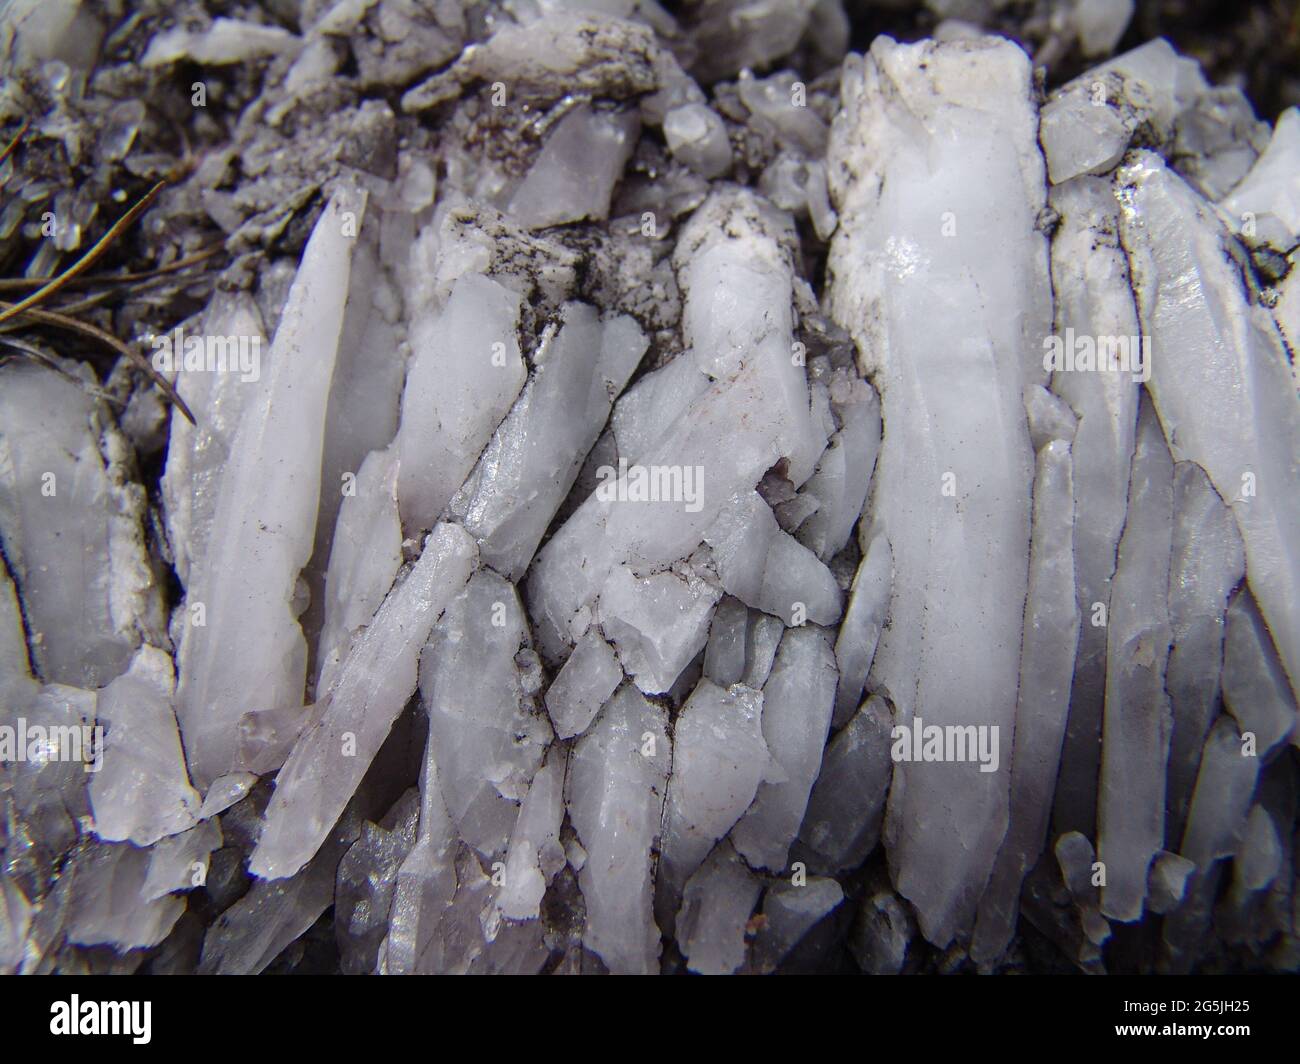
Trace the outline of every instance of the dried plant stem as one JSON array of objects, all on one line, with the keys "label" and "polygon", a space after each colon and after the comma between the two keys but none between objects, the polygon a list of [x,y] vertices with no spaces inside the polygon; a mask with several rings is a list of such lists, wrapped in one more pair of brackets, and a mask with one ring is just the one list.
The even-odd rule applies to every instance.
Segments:
[{"label": "dried plant stem", "polygon": [[37,306],[67,285],[73,278],[83,273],[100,258],[111,245],[149,206],[166,185],[166,181],[160,181],[120,219],[115,223],[95,245],[73,265],[19,303],[10,305],[0,315],[0,324]]}]

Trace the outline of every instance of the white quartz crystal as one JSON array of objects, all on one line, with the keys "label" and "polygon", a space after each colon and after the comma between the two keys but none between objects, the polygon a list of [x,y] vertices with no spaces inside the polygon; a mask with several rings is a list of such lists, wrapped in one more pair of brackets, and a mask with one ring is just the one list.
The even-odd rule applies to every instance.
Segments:
[{"label": "white quartz crystal", "polygon": [[566,807],[587,856],[578,875],[587,910],[582,943],[598,955],[613,974],[645,974],[656,970],[661,946],[653,910],[653,848],[659,836],[666,785],[673,755],[666,729],[667,715],[663,709],[648,701],[632,686],[624,684],[608,704],[597,721],[575,744],[566,785]]},{"label": "white quartz crystal", "polygon": [[1141,918],[1149,867],[1164,838],[1165,777],[1172,717],[1164,681],[1170,637],[1167,596],[1173,517],[1173,466],[1153,409],[1145,403],[1140,412],[1125,531],[1120,541],[1108,629],[1107,663],[1102,765],[1098,801],[1098,859],[1108,868],[1102,894],[1102,912],[1109,918],[1127,922]]},{"label": "white quartz crystal", "polygon": [[[1132,373],[1099,371],[1066,367],[1052,375],[1051,390],[1068,404],[1078,420],[1072,451],[1072,476],[1075,499],[1074,545],[1077,594],[1082,620],[1054,813],[1058,831],[1078,830],[1094,838],[1105,675],[1107,624],[1118,543],[1125,523],[1140,385]],[[1062,217],[1052,245],[1051,265],[1056,301],[1055,335],[1063,341],[1067,336],[1107,337],[1130,344],[1140,335],[1126,256],[1118,241],[1119,207],[1108,180],[1082,176],[1052,189],[1049,203]]]},{"label": "white quartz crystal", "polygon": [[587,219],[599,220],[607,217],[614,186],[636,144],[639,131],[639,121],[634,111],[595,111],[585,102],[576,106],[556,124],[532,167],[511,200],[510,211],[525,227],[537,229]]},{"label": "white quartz crystal", "polygon": [[616,654],[594,626],[582,637],[548,689],[546,695],[546,706],[558,737],[565,739],[583,732],[623,679],[623,673]]},{"label": "white quartz crystal", "polygon": [[1296,705],[1270,636],[1249,589],[1241,589],[1228,607],[1223,649],[1223,693],[1225,708],[1233,715],[1241,729],[1254,735],[1258,756],[1266,758],[1276,745],[1292,736],[1296,727]]},{"label": "white quartz crystal", "polygon": [[339,666],[347,654],[353,634],[368,624],[394,582],[402,562],[402,535],[396,495],[398,464],[394,449],[370,452],[355,477],[354,492],[343,499],[333,537],[325,583],[326,603],[318,653],[320,672],[318,689],[322,694],[332,687]]},{"label": "white quartz crystal", "polygon": [[761,883],[725,841],[717,847],[686,884],[676,924],[678,937],[690,970],[704,975],[724,975],[736,971],[745,960],[747,925],[761,889]]},{"label": "white quartz crystal", "polygon": [[561,328],[534,357],[534,375],[488,445],[465,489],[465,525],[479,540],[483,561],[514,580],[522,577],[558,507],[573,486],[581,466],[607,420],[614,398],[622,391],[648,344],[638,324],[624,315],[601,322],[594,308],[582,303],[569,303],[563,308]]},{"label": "white quartz crystal", "polygon": [[763,687],[762,730],[767,749],[784,779],[760,784],[753,803],[730,833],[737,851],[752,868],[779,873],[786,868],[788,850],[802,823],[812,786],[819,771],[834,704],[837,677],[834,656],[825,632],[813,626],[788,629],[782,640],[772,671]]},{"label": "white quartz crystal", "polygon": [[557,750],[544,766],[537,771],[521,804],[517,821],[510,840],[504,871],[505,883],[497,900],[503,915],[512,920],[536,919],[547,885],[566,859],[558,840],[563,814],[564,755]]},{"label": "white quartz crystal", "polygon": [[1179,462],[1174,470],[1174,519],[1169,584],[1169,613],[1173,640],[1166,675],[1173,719],[1167,782],[1168,838],[1176,840],[1181,836],[1204,741],[1217,709],[1223,654],[1225,611],[1232,591],[1245,572],[1244,550],[1235,520],[1199,466],[1190,462]]},{"label": "white quartz crystal", "polygon": [[978,961],[995,958],[1011,941],[1022,880],[1040,856],[1045,842],[1069,708],[1069,695],[1080,628],[1080,612],[1076,598],[1073,531],[1075,504],[1072,477],[1072,424],[1067,437],[1048,440],[1038,452],[1034,485],[1029,579],[1021,654],[1021,672],[1012,755],[1008,828],[979,908],[971,956]]},{"label": "white quartz crystal", "polygon": [[145,645],[137,652],[128,671],[100,691],[96,721],[106,729],[102,767],[90,776],[89,795],[98,837],[110,841],[128,840],[139,846],[149,846],[163,837],[186,831],[195,824],[201,801],[189,781],[171,702],[174,680],[171,659],[164,651]]},{"label": "white quartz crystal", "polygon": [[844,891],[836,880],[824,877],[810,877],[800,885],[784,881],[773,884],[763,897],[761,925],[755,937],[753,948],[754,968],[762,974],[773,970],[799,943],[808,932],[838,907],[844,899]]},{"label": "white quartz crystal", "polygon": [[703,537],[711,547],[723,588],[746,604],[798,625],[804,618],[825,626],[838,620],[841,610],[841,594],[832,574],[810,549],[780,528],[770,508],[756,492],[750,491],[734,498]]},{"label": "white quartz crystal", "polygon": [[[429,716],[430,745],[438,767],[439,784],[447,811],[461,837],[486,858],[504,852],[523,800],[553,733],[545,713],[525,687],[520,655],[529,644],[525,618],[515,587],[490,570],[476,571],[434,629],[420,660],[420,691]],[[466,534],[455,525],[446,528],[462,541]]]},{"label": "white quartz crystal", "polygon": [[719,177],[731,168],[732,152],[725,126],[713,110],[699,103],[688,103],[668,111],[663,120],[663,127],[665,139],[672,154],[705,178]]},{"label": "white quartz crystal", "polygon": [[250,871],[263,878],[274,879],[295,875],[319,848],[344,809],[395,720],[416,688],[417,657],[437,618],[465,584],[476,559],[472,540],[457,526],[440,525],[427,539],[421,557],[388,597],[340,666],[337,683],[325,697],[327,704],[319,719],[303,733],[279,774],[265,824],[250,863]]},{"label": "white quartz crystal", "polygon": [[1271,631],[1294,692],[1300,685],[1300,541],[1292,534],[1300,519],[1300,404],[1287,358],[1267,311],[1248,302],[1238,271],[1222,253],[1224,230],[1209,207],[1198,203],[1196,193],[1152,153],[1143,153],[1119,173],[1124,200],[1121,234],[1133,266],[1144,332],[1152,338],[1150,393],[1177,458],[1198,462],[1236,519],[1244,541],[1249,586]]},{"label": "white quartz crystal", "polygon": [[844,616],[835,645],[836,665],[839,673],[836,698],[835,723],[841,726],[858,707],[866,679],[872,665],[891,596],[893,575],[893,562],[888,540],[883,534],[876,534],[870,541],[853,579]]},{"label": "white quartz crystal", "polygon": [[1291,250],[1300,239],[1300,108],[1290,107],[1280,115],[1267,148],[1244,179],[1219,203],[1233,227],[1253,242],[1269,243],[1280,250]]},{"label": "white quartz crystal", "polygon": [[[869,682],[890,696],[904,720],[992,729],[1009,742],[1014,720],[1027,568],[1032,455],[1021,395],[1023,384],[1043,382],[1040,354],[1052,315],[1045,239],[1034,227],[1045,184],[1026,56],[1006,40],[904,45],[879,37],[863,61],[848,60],[828,157],[840,226],[831,248],[831,312],[856,340],[860,364],[877,376],[885,429],[869,516],[891,545],[895,576],[888,628],[882,633]],[[917,909],[925,937],[941,945],[969,926],[1007,820],[1008,790],[1006,772],[981,772],[975,763],[915,762],[896,766],[887,833],[894,882]],[[925,813],[940,804],[952,813],[939,819]]]},{"label": "white quartz crystal", "polygon": [[669,786],[660,866],[658,912],[672,914],[686,880],[700,866],[716,841],[730,829],[751,804],[761,781],[785,776],[785,771],[775,772],[762,731],[763,693],[739,684],[725,690],[703,679],[688,698],[675,723],[672,771]]},{"label": "white quartz crystal", "polygon": [[526,371],[518,347],[519,296],[492,279],[470,273],[456,282],[444,309],[422,313],[411,325],[412,359],[403,393],[401,426],[396,442],[399,463],[398,495],[403,524],[408,533],[433,527],[524,385]]},{"label": "white quartz crystal", "polygon": [[236,766],[237,721],[247,711],[302,704],[308,652],[297,618],[295,595],[299,573],[311,555],[320,493],[320,467],[326,405],[338,344],[355,228],[344,223],[347,214],[355,225],[366,201],[356,190],[340,189],[320,216],[309,242],[269,353],[269,379],[245,408],[230,444],[231,457],[222,474],[206,555],[186,588],[189,629],[181,646],[176,709],[192,777],[202,787]]},{"label": "white quartz crystal", "polygon": [[873,695],[834,736],[826,748],[819,775],[811,794],[799,835],[800,842],[811,852],[811,867],[833,875],[859,864],[877,843],[894,766],[890,753],[893,716],[884,700]]},{"label": "white quartz crystal", "polygon": [[94,375],[74,367],[61,372],[37,364],[9,362],[0,368],[0,537],[18,587],[36,673],[48,682],[90,687],[102,686],[124,671],[141,640],[163,642],[160,590],[149,562],[142,531],[143,491],[118,464],[126,446],[104,407],[85,388]]},{"label": "white quartz crystal", "polygon": [[620,566],[611,573],[600,593],[598,613],[605,635],[616,647],[624,668],[645,694],[665,693],[706,642],[711,611],[719,596],[718,590],[699,578],[665,572],[638,579],[627,566]]}]

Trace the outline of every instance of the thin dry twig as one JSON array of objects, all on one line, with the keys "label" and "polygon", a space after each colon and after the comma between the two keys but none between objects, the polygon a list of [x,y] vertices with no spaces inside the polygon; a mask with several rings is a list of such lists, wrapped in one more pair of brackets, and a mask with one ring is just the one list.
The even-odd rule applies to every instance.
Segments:
[{"label": "thin dry twig", "polygon": [[86,271],[111,245],[149,206],[166,185],[166,181],[160,181],[120,219],[116,222],[94,246],[73,265],[19,303],[10,305],[0,313],[0,324],[37,306],[68,284],[72,279]]},{"label": "thin dry twig", "polygon": [[[187,269],[225,250],[225,243],[217,243],[184,258],[155,269],[131,273],[85,275],[71,279],[64,287],[76,288],[137,283],[151,280]],[[24,291],[47,284],[47,278],[0,278],[0,292]]]},{"label": "thin dry twig", "polygon": [[0,163],[3,163],[15,150],[30,127],[30,119],[25,119],[18,131],[8,145],[0,153]]}]

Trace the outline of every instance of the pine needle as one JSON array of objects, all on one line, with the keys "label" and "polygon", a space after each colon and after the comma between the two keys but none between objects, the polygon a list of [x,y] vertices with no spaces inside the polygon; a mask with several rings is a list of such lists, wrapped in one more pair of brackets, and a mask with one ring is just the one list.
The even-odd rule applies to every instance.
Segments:
[{"label": "pine needle", "polygon": [[15,150],[30,127],[30,119],[25,119],[15,136],[0,154],[0,163],[3,163]]},{"label": "pine needle", "polygon": [[111,245],[149,206],[166,185],[166,181],[160,181],[117,222],[105,234],[93,247],[74,264],[21,302],[9,305],[0,315],[0,324],[37,306],[64,287],[73,279],[84,272],[107,251]]},{"label": "pine needle", "polygon": [[[217,243],[184,258],[155,269],[131,273],[83,275],[72,279],[65,287],[76,288],[130,284],[148,281],[181,271],[208,259],[224,250],[224,243]],[[48,281],[44,278],[0,278],[0,292],[24,291],[42,286]]]}]

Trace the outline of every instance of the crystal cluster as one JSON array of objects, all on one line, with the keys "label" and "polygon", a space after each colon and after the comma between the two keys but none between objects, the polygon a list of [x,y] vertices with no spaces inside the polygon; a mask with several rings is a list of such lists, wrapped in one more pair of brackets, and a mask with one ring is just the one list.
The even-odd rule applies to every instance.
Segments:
[{"label": "crystal cluster", "polygon": [[[952,17],[912,44],[881,36],[849,52],[850,20],[838,0],[717,0],[675,17],[651,0],[289,3],[297,19],[212,17],[196,2],[117,25],[110,5],[10,0],[0,47],[15,80],[0,98],[0,118],[40,108],[31,165],[52,138],[146,176],[159,117],[113,102],[117,143],[79,144],[85,118],[134,83],[194,109],[203,151],[163,195],[144,242],[179,255],[216,230],[229,258],[215,285],[163,284],[116,314],[135,343],[190,338],[166,369],[196,422],[165,412],[157,387],[119,365],[106,380],[60,349],[0,363],[0,972],[722,973],[792,971],[1196,971],[1300,968],[1297,812],[1300,807],[1300,398],[1292,362],[1300,334],[1300,111],[1261,123],[1241,90],[1216,86],[1160,37],[1116,56],[1132,3],[1058,3],[1039,57],[1083,56],[1078,76],[1045,85],[1023,44]],[[37,252],[27,276],[44,277],[118,211],[23,175],[24,148],[2,165],[7,195],[80,221]],[[22,231],[23,211],[3,210],[0,238]]]}]

